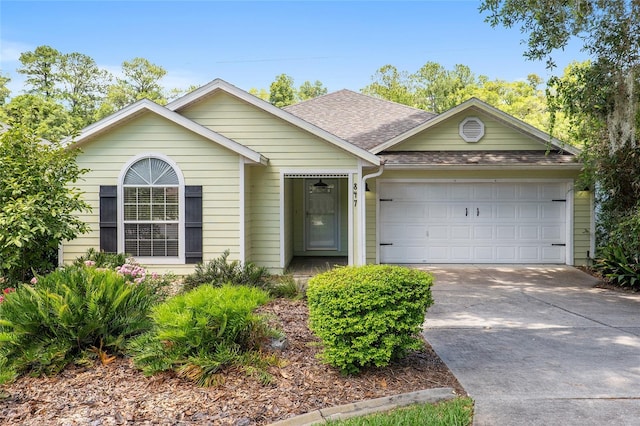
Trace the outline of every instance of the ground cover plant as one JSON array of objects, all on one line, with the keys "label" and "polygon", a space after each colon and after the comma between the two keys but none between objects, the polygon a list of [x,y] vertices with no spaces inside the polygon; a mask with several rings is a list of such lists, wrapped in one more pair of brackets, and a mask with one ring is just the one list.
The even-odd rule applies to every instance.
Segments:
[{"label": "ground cover plant", "polygon": [[31,284],[21,284],[5,295],[0,307],[0,383],[10,381],[22,374],[55,374],[71,363],[84,361],[96,354],[104,363],[110,359],[109,355],[124,354],[126,340],[149,329],[151,321],[148,315],[150,308],[161,299],[159,280],[138,279],[109,269],[100,269],[89,266],[70,266],[33,279]]},{"label": "ground cover plant", "polygon": [[208,284],[204,284],[192,290],[169,299],[153,308],[150,315],[154,328],[129,342],[129,349],[132,354],[135,365],[148,375],[166,371],[174,371],[180,376],[204,386],[218,384],[225,379],[220,373],[226,366],[241,365],[250,373],[257,373],[262,381],[268,381],[269,377],[263,369],[271,362],[277,363],[277,359],[260,356],[258,351],[263,343],[273,334],[262,317],[254,313],[257,307],[266,303],[270,298],[265,291],[254,287],[236,286],[228,284],[218,287]]},{"label": "ground cover plant", "polygon": [[308,283],[307,293],[310,321],[310,327],[322,341],[323,348],[322,359],[345,373],[356,373],[368,366],[382,367],[403,356],[410,350],[419,350],[424,343],[418,336],[428,307],[433,303],[431,292],[432,276],[425,272],[393,265],[365,265],[367,266],[337,268],[315,276]]},{"label": "ground cover plant", "polygon": [[335,421],[327,421],[326,425],[339,426],[397,426],[401,425],[408,426],[420,425],[439,426],[468,426],[472,424],[473,412],[473,401],[469,398],[457,398],[435,404],[419,404],[397,409],[389,412],[375,414],[367,416]]}]

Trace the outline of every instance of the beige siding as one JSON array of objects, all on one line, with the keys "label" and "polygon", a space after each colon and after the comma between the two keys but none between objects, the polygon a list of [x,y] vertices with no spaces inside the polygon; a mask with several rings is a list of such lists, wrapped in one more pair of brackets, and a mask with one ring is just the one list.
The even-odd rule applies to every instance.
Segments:
[{"label": "beige siding", "polygon": [[577,265],[587,265],[589,262],[589,258],[593,256],[591,249],[591,239],[594,238],[593,233],[591,217],[593,213],[592,208],[592,193],[588,191],[574,191],[574,263]]},{"label": "beige siding", "polygon": [[357,170],[358,161],[355,156],[250,104],[225,93],[219,92],[184,110],[179,113],[260,153],[269,159],[269,165],[265,167],[256,167],[252,169],[250,182],[245,182],[249,187],[251,209],[250,214],[252,242],[251,256],[249,260],[277,272],[280,268],[280,180],[281,170],[295,170],[301,173],[321,172],[331,170]]},{"label": "beige siding", "polygon": [[[546,144],[540,142],[513,129],[482,113],[471,111],[466,111],[418,134],[389,149],[389,151],[439,151],[443,150],[456,151],[467,151],[482,150],[486,151],[497,150],[547,150]],[[459,136],[459,125],[466,117],[476,117],[482,120],[485,126],[485,135],[480,141],[473,143],[466,142]]]},{"label": "beige siding", "polygon": [[[111,131],[97,137],[82,146],[83,153],[78,157],[79,166],[91,170],[78,185],[84,192],[84,197],[93,209],[92,213],[80,216],[91,226],[91,232],[64,245],[64,262],[70,262],[90,248],[99,248],[99,185],[117,185],[122,168],[135,156],[145,153],[164,154],[176,163],[183,175],[186,185],[203,185],[203,253],[205,261],[217,257],[226,249],[230,249],[232,258],[237,258],[239,254],[240,230],[239,155],[174,124],[152,113],[146,113]],[[193,270],[193,265],[152,265],[150,269],[161,271],[171,270],[176,273],[187,273]]]},{"label": "beige siding", "polygon": [[[462,180],[467,179],[471,180],[478,179],[512,179],[516,180],[525,179],[574,179],[578,178],[578,172],[569,170],[563,171],[556,171],[530,170],[526,171],[506,170],[492,170],[480,171],[474,170],[464,171],[416,171],[386,170],[379,179],[425,179]],[[577,191],[574,196],[574,225],[573,229],[574,241],[574,262],[577,266],[587,262],[586,254],[590,246],[591,200],[589,192]],[[366,226],[367,234],[366,247],[367,251],[366,255],[367,263],[376,263],[376,227],[377,223],[376,210],[376,183],[369,179],[368,183],[371,191],[367,196],[366,213]]]}]

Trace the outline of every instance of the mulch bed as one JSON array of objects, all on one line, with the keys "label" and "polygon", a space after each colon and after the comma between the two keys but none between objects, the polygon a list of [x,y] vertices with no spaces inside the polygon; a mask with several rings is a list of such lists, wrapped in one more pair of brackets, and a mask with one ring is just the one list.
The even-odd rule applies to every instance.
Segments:
[{"label": "mulch bed", "polygon": [[89,367],[71,366],[57,376],[40,378],[24,377],[9,386],[0,387],[0,425],[89,425],[93,426],[134,424],[139,425],[263,425],[317,409],[351,402],[431,388],[452,387],[461,395],[466,395],[463,389],[447,367],[426,343],[425,349],[387,367],[367,370],[357,376],[343,376],[337,370],[320,362],[316,356],[320,350],[317,339],[307,328],[308,312],[305,302],[278,299],[261,308],[263,312],[271,314],[287,336],[288,344],[280,354],[286,365],[272,368],[273,381],[263,386],[256,377],[250,377],[241,369],[226,371],[224,383],[216,387],[202,388],[168,373],[147,378],[134,368],[130,360],[120,358],[109,364]]}]

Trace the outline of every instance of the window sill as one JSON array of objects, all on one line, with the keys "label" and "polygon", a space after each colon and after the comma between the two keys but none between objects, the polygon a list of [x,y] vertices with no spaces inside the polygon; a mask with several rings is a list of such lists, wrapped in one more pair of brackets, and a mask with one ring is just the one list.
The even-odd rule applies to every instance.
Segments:
[{"label": "window sill", "polygon": [[145,265],[172,265],[185,264],[184,258],[180,257],[132,257],[136,262]]}]

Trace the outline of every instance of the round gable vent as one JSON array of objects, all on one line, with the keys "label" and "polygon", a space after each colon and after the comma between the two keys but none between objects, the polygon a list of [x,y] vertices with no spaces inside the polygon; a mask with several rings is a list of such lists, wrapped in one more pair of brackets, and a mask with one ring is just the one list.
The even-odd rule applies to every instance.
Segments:
[{"label": "round gable vent", "polygon": [[478,142],[484,135],[484,124],[479,118],[475,117],[468,117],[461,122],[459,126],[459,133],[463,140],[467,142]]}]

